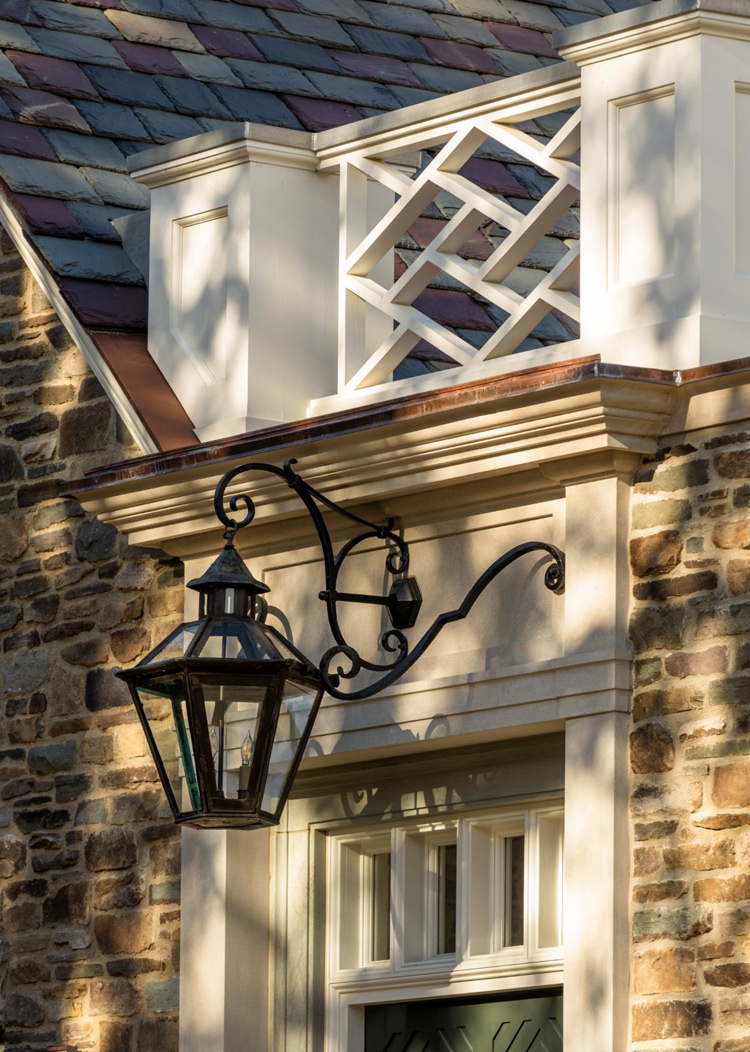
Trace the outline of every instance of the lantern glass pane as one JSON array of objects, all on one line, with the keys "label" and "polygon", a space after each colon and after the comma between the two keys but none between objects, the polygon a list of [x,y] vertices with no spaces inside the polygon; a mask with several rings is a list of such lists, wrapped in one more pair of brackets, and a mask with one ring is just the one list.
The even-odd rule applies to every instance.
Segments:
[{"label": "lantern glass pane", "polygon": [[178,807],[182,813],[200,809],[201,804],[192,745],[188,722],[184,685],[181,677],[171,677],[137,686],[138,697],[156,745],[167,778]]},{"label": "lantern glass pane", "polygon": [[257,661],[284,659],[293,655],[284,653],[275,638],[271,639],[257,623],[250,621],[228,620],[219,620],[214,623],[208,635],[193,656],[204,658]]},{"label": "lantern glass pane", "polygon": [[195,622],[182,624],[162,641],[142,662],[143,666],[150,665],[158,661],[163,661],[183,657],[202,622]]},{"label": "lantern glass pane", "polygon": [[280,709],[274,743],[271,754],[266,785],[261,807],[263,811],[274,813],[278,807],[302,737],[305,732],[318,691],[293,682],[288,681],[285,686]]},{"label": "lantern glass pane", "polygon": [[256,750],[258,717],[267,692],[266,685],[249,685],[243,682],[216,684],[203,682],[202,687],[217,789],[227,797],[237,798],[238,791],[247,789],[252,763]]}]

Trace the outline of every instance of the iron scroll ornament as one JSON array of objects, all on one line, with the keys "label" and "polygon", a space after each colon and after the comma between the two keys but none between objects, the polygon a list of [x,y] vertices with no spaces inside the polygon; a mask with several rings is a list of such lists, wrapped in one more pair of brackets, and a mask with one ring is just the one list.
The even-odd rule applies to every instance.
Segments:
[{"label": "iron scroll ornament", "polygon": [[[381,524],[373,523],[345,509],[307,483],[293,468],[297,460],[289,459],[281,467],[261,462],[252,462],[230,469],[218,482],[214,496],[215,514],[225,527],[224,536],[228,547],[233,546],[236,533],[253,522],[256,509],[252,497],[248,493],[233,494],[228,501],[229,510],[235,514],[242,504],[245,515],[239,520],[228,515],[225,506],[226,490],[238,476],[250,472],[264,472],[282,479],[295,492],[307,509],[315,528],[323,555],[325,587],[318,595],[325,605],[328,621],[335,643],[322,655],[319,670],[326,692],[339,700],[359,700],[373,696],[405,674],[419,659],[446,625],[465,618],[487,586],[508,566],[531,552],[547,553],[552,561],[545,569],[544,585],[556,594],[563,591],[565,579],[565,556],[559,548],[542,541],[531,541],[515,546],[492,563],[472,586],[459,606],[438,616],[411,650],[402,628],[413,626],[421,601],[421,594],[415,578],[407,576],[410,560],[408,543],[394,531],[395,521],[390,518]],[[346,640],[338,617],[338,604],[343,602],[379,605],[387,609],[394,627],[381,634],[380,643],[384,650],[395,655],[391,662],[378,663],[367,660]],[[372,539],[382,540],[391,546],[385,561],[386,570],[395,579],[388,596],[338,591],[338,578],[346,558],[361,544]],[[335,551],[321,506],[364,528]],[[341,680],[355,679],[363,669],[380,674],[377,680],[358,690],[347,692],[340,689]],[[407,604],[399,602],[399,595],[405,591],[413,598],[409,613],[404,611]],[[265,619],[265,601],[258,595],[260,619]]]}]

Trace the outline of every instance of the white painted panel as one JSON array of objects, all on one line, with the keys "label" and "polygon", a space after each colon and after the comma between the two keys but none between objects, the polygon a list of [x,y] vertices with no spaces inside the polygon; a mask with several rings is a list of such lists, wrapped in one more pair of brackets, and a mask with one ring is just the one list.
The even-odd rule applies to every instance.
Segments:
[{"label": "white painted panel", "polygon": [[670,276],[674,268],[675,220],[675,103],[674,88],[660,88],[640,95],[614,101],[611,105],[611,139],[614,156],[610,156],[611,171],[615,184],[610,198],[614,228],[610,247],[611,279],[615,285],[631,285]]},{"label": "white painted panel", "polygon": [[223,383],[227,377],[227,343],[226,336],[227,284],[228,212],[225,207],[200,214],[176,219],[173,224],[173,269],[171,329],[174,337],[193,363],[206,385]]},{"label": "white painted panel", "polygon": [[735,236],[735,272],[750,277],[750,85],[737,84],[735,92],[735,133],[734,176],[735,210],[734,228]]}]

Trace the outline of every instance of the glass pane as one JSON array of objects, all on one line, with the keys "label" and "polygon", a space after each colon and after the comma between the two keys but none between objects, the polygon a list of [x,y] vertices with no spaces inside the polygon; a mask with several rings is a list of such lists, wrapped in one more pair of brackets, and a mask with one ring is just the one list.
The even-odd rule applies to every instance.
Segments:
[{"label": "glass pane", "polygon": [[296,659],[296,655],[286,648],[281,639],[271,635],[256,621],[213,621],[209,634],[199,646],[195,656],[203,658],[215,658],[256,661]]},{"label": "glass pane", "polygon": [[200,797],[195,770],[195,765],[189,731],[183,682],[180,677],[153,682],[147,686],[138,686],[138,696],[154,739],[170,785],[180,812],[187,812],[200,809]]},{"label": "glass pane", "polygon": [[258,716],[266,695],[266,685],[255,686],[242,683],[207,684],[203,681],[202,686],[217,788],[219,793],[237,800],[239,792],[247,790],[256,743],[256,732]]},{"label": "glass pane", "polygon": [[145,658],[141,665],[149,665],[155,662],[178,658],[182,657],[195,636],[197,630],[200,626],[200,622],[192,622],[181,625],[172,633]]},{"label": "glass pane", "polygon": [[554,947],[562,944],[563,845],[564,815],[559,813],[540,816],[539,823],[539,947]]},{"label": "glass pane", "polygon": [[503,946],[521,946],[524,942],[524,888],[525,880],[524,835],[504,838],[504,871],[505,875],[503,941]]},{"label": "glass pane", "polygon": [[261,806],[264,811],[274,813],[278,806],[301,739],[305,731],[317,693],[295,683],[287,682],[280,708],[276,735],[271,755],[265,792]]},{"label": "glass pane", "polygon": [[457,844],[446,844],[438,846],[438,927],[437,950],[438,954],[456,953],[457,855]]},{"label": "glass pane", "polygon": [[390,890],[391,856],[390,852],[383,852],[372,856],[372,936],[371,957],[372,961],[384,961],[390,959]]}]

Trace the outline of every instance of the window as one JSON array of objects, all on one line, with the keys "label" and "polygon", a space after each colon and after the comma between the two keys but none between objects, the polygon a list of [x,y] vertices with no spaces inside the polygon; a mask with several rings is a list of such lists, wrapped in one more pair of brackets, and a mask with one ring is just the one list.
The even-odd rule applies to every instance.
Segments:
[{"label": "window", "polygon": [[367,982],[389,974],[403,976],[411,973],[443,975],[475,972],[528,973],[535,966],[562,961],[562,874],[563,810],[558,803],[531,806],[520,810],[476,814],[438,822],[422,823],[415,821],[394,824],[389,831],[349,833],[329,838],[329,979]]}]

